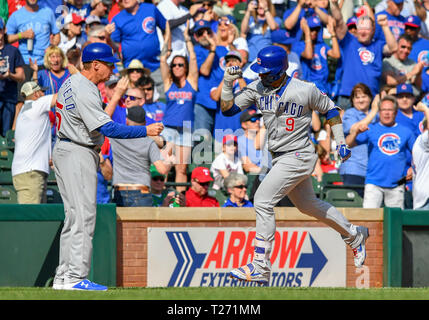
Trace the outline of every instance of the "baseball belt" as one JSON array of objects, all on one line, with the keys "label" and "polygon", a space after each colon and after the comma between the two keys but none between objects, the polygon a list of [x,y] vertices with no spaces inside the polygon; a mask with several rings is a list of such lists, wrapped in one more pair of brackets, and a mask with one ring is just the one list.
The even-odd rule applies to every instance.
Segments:
[{"label": "baseball belt", "polygon": [[120,186],[116,185],[114,186],[115,190],[120,191],[127,191],[138,190],[142,193],[150,193],[150,189],[149,187],[144,185],[140,186]]}]

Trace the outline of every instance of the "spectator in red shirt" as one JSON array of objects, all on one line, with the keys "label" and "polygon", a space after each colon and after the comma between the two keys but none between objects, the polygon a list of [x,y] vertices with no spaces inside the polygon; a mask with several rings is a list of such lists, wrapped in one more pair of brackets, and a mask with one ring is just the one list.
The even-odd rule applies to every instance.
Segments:
[{"label": "spectator in red shirt", "polygon": [[210,169],[203,167],[197,167],[192,171],[191,178],[191,187],[187,190],[186,195],[186,207],[220,207],[219,203],[216,198],[212,197],[208,195],[208,189],[210,184],[213,180],[210,173]]}]

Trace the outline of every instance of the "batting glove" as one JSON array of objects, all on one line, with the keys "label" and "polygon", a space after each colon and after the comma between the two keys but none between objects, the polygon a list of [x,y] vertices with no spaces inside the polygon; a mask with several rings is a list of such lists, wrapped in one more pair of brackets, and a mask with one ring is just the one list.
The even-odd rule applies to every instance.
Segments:
[{"label": "batting glove", "polygon": [[238,66],[231,66],[233,67],[228,67],[225,69],[224,76],[224,84],[230,87],[232,87],[234,81],[242,77],[242,71],[240,67]]},{"label": "batting glove", "polygon": [[344,162],[351,157],[351,151],[347,144],[340,144],[342,145],[337,146],[336,150],[337,150],[339,156],[342,162]]}]

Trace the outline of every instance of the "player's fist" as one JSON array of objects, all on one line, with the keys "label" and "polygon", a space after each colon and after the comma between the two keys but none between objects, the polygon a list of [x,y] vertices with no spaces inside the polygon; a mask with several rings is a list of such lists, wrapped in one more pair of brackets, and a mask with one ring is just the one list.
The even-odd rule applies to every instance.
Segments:
[{"label": "player's fist", "polygon": [[238,66],[232,66],[226,68],[224,74],[224,84],[229,86],[232,87],[234,81],[242,77],[242,71],[240,67]]},{"label": "player's fist", "polygon": [[344,162],[351,157],[351,151],[349,147],[345,144],[340,144],[342,145],[337,146],[337,151],[340,158],[342,162]]},{"label": "player's fist", "polygon": [[164,127],[162,123],[153,123],[147,126],[146,125],[147,132],[147,136],[157,136],[163,131]]}]

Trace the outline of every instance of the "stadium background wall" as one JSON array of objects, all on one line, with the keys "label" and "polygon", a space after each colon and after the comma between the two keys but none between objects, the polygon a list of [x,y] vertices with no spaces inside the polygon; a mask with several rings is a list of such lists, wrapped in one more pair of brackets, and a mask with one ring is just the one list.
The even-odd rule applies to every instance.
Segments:
[{"label": "stadium background wall", "polygon": [[[255,214],[253,208],[151,208],[142,210],[142,208],[117,208],[117,285],[125,287],[147,287],[147,228],[154,227],[255,227]],[[370,236],[367,242],[367,251],[368,257],[365,264],[370,270],[370,287],[383,287],[383,209],[340,208],[340,211],[354,224],[363,224],[370,229]],[[306,215],[300,213],[297,209],[288,207],[275,207],[277,227],[326,227],[326,225]],[[346,287],[356,287],[356,280],[362,275],[354,266],[352,251],[348,249],[347,254]]]}]

